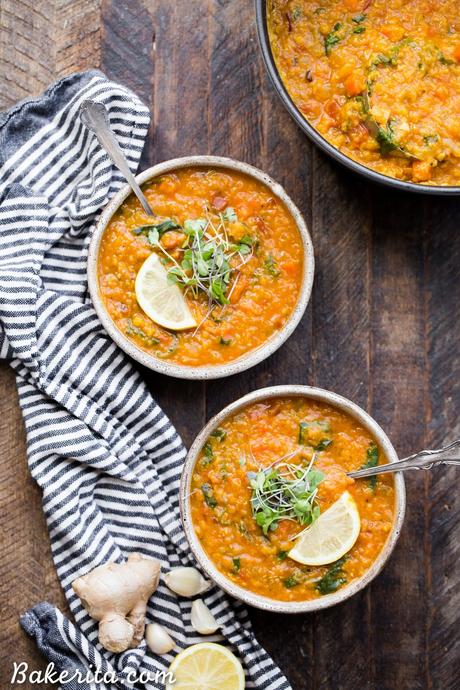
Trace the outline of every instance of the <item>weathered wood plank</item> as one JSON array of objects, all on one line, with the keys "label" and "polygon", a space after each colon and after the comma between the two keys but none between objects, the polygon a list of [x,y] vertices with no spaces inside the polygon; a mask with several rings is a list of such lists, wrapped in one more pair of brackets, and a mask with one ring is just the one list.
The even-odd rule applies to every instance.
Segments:
[{"label": "weathered wood plank", "polygon": [[[460,381],[458,375],[460,367],[460,240],[458,234],[460,203],[456,200],[436,200],[427,208],[425,238],[426,311],[427,319],[426,341],[428,361],[429,385],[427,428],[427,446],[438,447],[460,437]],[[460,522],[460,496],[457,488],[459,468],[445,467],[429,475],[426,488],[425,545],[425,558],[430,566],[430,604],[426,612],[426,627],[427,663],[430,670],[430,689],[454,690],[460,679],[460,640],[458,634],[460,614],[460,593],[458,585],[458,565],[460,558],[459,526]]]},{"label": "weathered wood plank", "polygon": [[[369,246],[371,219],[370,196],[368,185],[332,163],[316,150],[312,156],[315,163],[313,174],[313,237],[317,258],[317,267],[313,304],[314,384],[323,388],[331,389],[350,398],[365,408],[369,406],[370,372],[370,343],[368,334],[370,325],[370,263]],[[314,666],[312,687],[324,690],[331,688],[373,688],[371,628],[369,593],[364,591],[342,605],[313,616],[311,632],[314,639]]]},{"label": "weathered wood plank", "polygon": [[[41,493],[28,474],[23,424],[18,405],[13,373],[3,361],[0,365],[0,521],[2,527],[0,554],[1,618],[3,622],[0,635],[3,662],[0,668],[0,687],[9,686],[14,661],[28,663],[30,669],[44,669],[47,663],[39,654],[33,641],[28,638],[19,626],[19,615],[38,601],[48,600],[66,612],[67,607],[52,561],[47,531],[41,505]],[[3,0],[0,4],[0,108],[6,108],[20,99],[37,95],[58,77],[75,71],[99,66],[99,0]],[[38,686],[27,682],[19,687],[32,690]]]},{"label": "weathered wood plank", "polygon": [[[371,363],[372,369],[371,412],[387,432],[401,457],[424,447],[425,439],[425,404],[428,386],[425,353],[425,333],[423,247],[421,229],[423,225],[423,209],[429,201],[377,188],[374,193],[372,242],[371,313]],[[425,557],[425,476],[421,473],[407,475],[408,506],[403,532],[394,554],[381,576],[371,587],[371,615],[373,634],[375,680],[380,690],[392,690],[396,687],[407,687],[413,690],[425,690],[429,685],[429,670],[426,663],[425,630],[425,610],[430,594],[427,578],[428,563]]]},{"label": "weathered wood plank", "polygon": [[[26,461],[25,437],[21,413],[18,405],[13,372],[3,361],[0,366],[0,522],[1,528],[0,551],[0,614],[2,622],[0,637],[3,662],[0,666],[0,688],[9,687],[14,662],[27,661],[31,668],[43,668],[45,664],[36,649],[35,643],[26,636],[19,625],[19,615],[38,601],[49,600],[66,611],[65,599],[52,562],[47,529],[41,506],[41,493],[29,474]],[[28,683],[20,687],[30,688]]]},{"label": "weathered wood plank", "polygon": [[2,66],[0,98],[0,109],[4,109],[23,98],[37,95],[58,77],[90,67],[99,66],[100,30],[100,0],[3,0],[0,4],[0,62]]}]

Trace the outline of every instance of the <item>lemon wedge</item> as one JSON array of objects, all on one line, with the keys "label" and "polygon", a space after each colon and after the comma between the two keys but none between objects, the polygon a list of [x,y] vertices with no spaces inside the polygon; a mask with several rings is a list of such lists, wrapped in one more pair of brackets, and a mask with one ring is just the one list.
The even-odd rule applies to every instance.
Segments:
[{"label": "lemon wedge", "polygon": [[168,280],[167,272],[163,266],[157,254],[152,253],[142,265],[137,275],[135,283],[135,291],[138,304],[148,317],[161,326],[170,330],[183,330],[195,327],[196,322],[179,287]]},{"label": "lemon wedge", "polygon": [[353,547],[360,533],[360,517],[358,509],[354,500],[348,491],[345,491],[336,502],[331,505],[298,539],[288,554],[290,558],[304,565],[318,566],[325,565],[335,562],[343,556]]},{"label": "lemon wedge", "polygon": [[245,684],[244,672],[240,662],[226,647],[215,643],[204,642],[190,646],[177,655],[168,670],[176,682],[167,681],[166,690],[244,690]]}]

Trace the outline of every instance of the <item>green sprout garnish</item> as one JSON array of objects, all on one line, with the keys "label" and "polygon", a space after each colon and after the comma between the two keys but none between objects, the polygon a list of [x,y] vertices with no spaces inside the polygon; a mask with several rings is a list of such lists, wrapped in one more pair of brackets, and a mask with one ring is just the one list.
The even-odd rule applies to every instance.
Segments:
[{"label": "green sprout garnish", "polygon": [[249,483],[252,489],[251,504],[254,519],[265,535],[277,528],[280,520],[288,520],[296,522],[304,526],[309,526],[319,517],[320,508],[316,501],[318,486],[324,478],[323,472],[312,468],[315,458],[314,454],[311,461],[305,466],[280,460],[268,467],[255,472],[247,472]]},{"label": "green sprout garnish", "polygon": [[[165,254],[167,260],[169,280],[184,288],[184,293],[191,292],[195,298],[199,292],[207,294],[210,309],[213,304],[227,305],[233,289],[229,287],[233,276],[237,277],[240,270],[252,257],[254,249],[254,240],[246,234],[241,240],[232,240],[229,225],[238,220],[235,210],[228,206],[224,212],[216,215],[207,212],[203,218],[188,219],[181,226],[175,219],[165,219],[160,223],[142,226],[134,230],[135,235],[146,234],[149,244]],[[173,229],[185,235],[180,248],[182,256],[177,260],[160,242],[163,235]]]}]

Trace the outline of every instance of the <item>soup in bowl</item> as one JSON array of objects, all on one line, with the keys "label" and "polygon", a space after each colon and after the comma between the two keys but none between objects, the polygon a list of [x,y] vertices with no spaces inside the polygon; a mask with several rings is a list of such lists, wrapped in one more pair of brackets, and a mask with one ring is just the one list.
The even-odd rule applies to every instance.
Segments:
[{"label": "soup in bowl", "polygon": [[102,322],[115,341],[133,357],[152,369],[183,378],[215,378],[240,371],[262,360],[282,344],[298,323],[308,303],[313,278],[314,262],[310,236],[301,215],[282,188],[263,173],[245,164],[225,159],[206,157],[180,159],[156,166],[138,177],[155,217],[146,215],[136,197],[126,189],[119,193],[101,218],[91,242],[88,275],[92,298]]},{"label": "soup in bowl", "polygon": [[394,547],[403,521],[405,502],[404,480],[401,475],[385,474],[365,480],[354,480],[346,474],[359,468],[397,461],[397,456],[387,437],[375,421],[351,401],[321,389],[299,386],[278,386],[254,392],[226,408],[203,429],[189,452],[181,482],[181,505],[184,528],[197,560],[210,577],[231,594],[256,607],[287,613],[317,610],[338,603],[364,587],[380,570]]},{"label": "soup in bowl", "polygon": [[373,171],[370,176],[397,179],[404,188],[424,187],[460,189],[460,26],[457,0],[410,0],[403,2],[396,0],[261,0],[258,4],[266,2],[264,27],[259,26],[266,60],[273,77],[285,103],[302,126],[302,118],[315,129],[313,139],[331,153],[328,144],[348,159]]}]

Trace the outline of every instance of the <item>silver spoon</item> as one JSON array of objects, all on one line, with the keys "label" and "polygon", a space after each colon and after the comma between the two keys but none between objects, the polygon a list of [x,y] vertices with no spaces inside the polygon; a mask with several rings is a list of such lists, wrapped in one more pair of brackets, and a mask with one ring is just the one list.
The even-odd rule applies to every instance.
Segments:
[{"label": "silver spoon", "polygon": [[85,100],[80,107],[80,117],[84,125],[95,134],[100,144],[126,179],[135,194],[139,200],[144,210],[148,215],[153,216],[157,215],[153,211],[130,169],[127,161],[110,127],[107,110],[103,104],[92,100]]},{"label": "silver spoon", "polygon": [[368,477],[384,473],[403,471],[414,469],[431,469],[441,464],[456,465],[460,465],[460,439],[459,439],[442,448],[434,450],[423,450],[397,462],[359,470],[347,473],[347,475],[355,479]]}]

